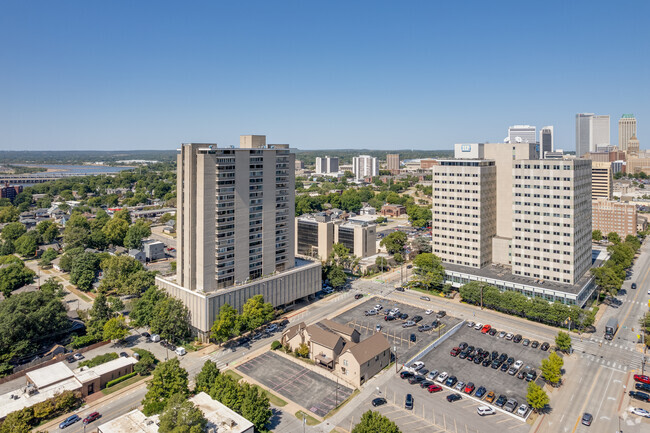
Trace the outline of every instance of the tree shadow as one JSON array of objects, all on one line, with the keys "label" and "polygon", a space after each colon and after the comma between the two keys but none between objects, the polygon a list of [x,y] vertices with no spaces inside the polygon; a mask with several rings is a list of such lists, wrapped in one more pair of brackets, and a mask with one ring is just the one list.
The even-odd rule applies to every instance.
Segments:
[{"label": "tree shadow", "polygon": [[276,408],[271,408],[272,415],[269,421],[266,426],[268,430],[273,430],[280,424],[282,420],[283,412]]}]

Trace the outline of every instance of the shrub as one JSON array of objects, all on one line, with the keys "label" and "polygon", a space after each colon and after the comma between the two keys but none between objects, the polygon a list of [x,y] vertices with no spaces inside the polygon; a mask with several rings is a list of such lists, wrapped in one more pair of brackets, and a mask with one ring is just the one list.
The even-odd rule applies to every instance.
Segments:
[{"label": "shrub", "polygon": [[76,349],[88,346],[95,343],[100,341],[99,339],[91,335],[84,335],[86,336],[78,337],[73,337],[73,339],[70,345],[71,348]]},{"label": "shrub", "polygon": [[271,343],[271,350],[276,350],[282,347],[282,345],[280,341],[279,341],[276,340]]},{"label": "shrub", "polygon": [[137,374],[136,372],[132,372],[132,373],[127,374],[111,381],[110,381],[106,384],[106,388],[108,388],[120,383],[132,377],[133,377]]},{"label": "shrub", "polygon": [[154,369],[158,361],[153,354],[149,351],[142,349],[133,349],[134,352],[140,355],[140,359],[134,366],[134,371],[142,376],[146,376],[150,374]]},{"label": "shrub", "polygon": [[114,352],[110,352],[112,353],[108,353],[101,355],[99,355],[91,359],[80,362],[78,367],[82,367],[86,366],[90,367],[94,367],[113,360],[118,358],[118,354]]}]

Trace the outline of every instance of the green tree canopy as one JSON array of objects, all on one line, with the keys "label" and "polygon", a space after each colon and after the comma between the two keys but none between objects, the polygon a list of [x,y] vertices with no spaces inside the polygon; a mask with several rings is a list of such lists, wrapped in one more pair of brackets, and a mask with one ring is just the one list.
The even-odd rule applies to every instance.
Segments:
[{"label": "green tree canopy", "polygon": [[198,408],[182,394],[174,394],[169,399],[164,410],[160,416],[160,422],[158,431],[161,433],[203,433],[207,425],[207,419],[203,415],[202,411]]},{"label": "green tree canopy", "polygon": [[430,290],[440,286],[444,280],[445,271],[443,266],[439,257],[431,253],[419,253],[414,260],[416,278],[425,288]]},{"label": "green tree canopy", "polygon": [[621,239],[617,232],[611,232],[607,234],[607,240],[612,243],[615,244],[617,244],[621,242]]},{"label": "green tree canopy", "polygon": [[13,256],[6,256],[18,261],[9,261],[5,260],[5,266],[0,269],[0,291],[4,294],[5,298],[11,296],[11,292],[27,284],[31,284],[34,280],[35,272],[25,266],[20,260]]},{"label": "green tree canopy", "polygon": [[555,338],[555,343],[558,349],[563,352],[567,353],[570,351],[572,343],[571,340],[570,336],[567,332],[559,331],[557,336]]},{"label": "green tree canopy", "polygon": [[226,303],[221,306],[219,313],[215,319],[214,323],[211,330],[211,338],[220,343],[224,342],[228,340],[239,333],[239,327],[240,323],[237,310]]},{"label": "green tree canopy", "polygon": [[151,231],[150,226],[145,220],[138,220],[128,228],[126,235],[124,239],[124,247],[131,249],[140,249],[142,245],[142,239],[151,235]]},{"label": "green tree canopy", "polygon": [[117,217],[117,212],[114,217],[109,221],[106,224],[102,229],[102,233],[103,232],[109,244],[123,246],[125,237],[127,233],[129,226],[129,222],[122,218]]},{"label": "green tree canopy", "polygon": [[76,255],[72,261],[70,276],[70,282],[76,285],[80,290],[87,291],[91,289],[96,276],[96,272],[98,271],[99,259],[97,254],[90,252],[81,252],[80,254]]},{"label": "green tree canopy", "polygon": [[150,325],[152,332],[158,334],[164,339],[176,344],[181,342],[190,337],[190,316],[189,311],[182,301],[176,298],[166,297],[155,305]]},{"label": "green tree canopy", "polygon": [[38,244],[35,237],[27,233],[21,236],[15,240],[14,244],[15,248],[15,252],[26,258],[30,258],[34,257],[38,248]]},{"label": "green tree canopy", "polygon": [[247,300],[242,309],[241,322],[245,330],[253,330],[272,320],[275,316],[273,307],[270,303],[264,302],[263,295],[256,295]]},{"label": "green tree canopy", "polygon": [[142,296],[134,302],[133,308],[130,315],[131,324],[136,327],[150,326],[151,323],[154,316],[154,311],[157,304],[168,296],[164,292],[155,286],[152,286],[144,292]]},{"label": "green tree canopy", "polygon": [[375,411],[367,410],[362,416],[358,424],[353,429],[351,433],[401,433],[397,425],[388,418]]},{"label": "green tree canopy", "polygon": [[548,382],[555,386],[560,383],[561,377],[561,373],[563,365],[563,361],[561,357],[554,352],[551,352],[548,358],[542,360],[541,369],[542,373],[542,377]]},{"label": "green tree canopy", "polygon": [[103,340],[121,340],[128,335],[128,328],[124,317],[120,315],[116,317],[111,318],[104,324],[103,331]]},{"label": "green tree canopy", "polygon": [[603,237],[601,230],[593,230],[592,233],[592,240],[595,241],[599,242],[600,241],[604,238]]},{"label": "green tree canopy", "polygon": [[162,412],[170,398],[175,394],[179,394],[185,399],[189,393],[187,371],[181,367],[178,358],[173,358],[168,361],[159,363],[154,370],[152,379],[147,385],[148,390],[142,402],[143,406],[143,412],[147,416]]},{"label": "green tree canopy", "polygon": [[407,240],[407,236],[404,232],[396,231],[391,233],[386,236],[380,241],[380,245],[385,247],[389,254],[402,253],[404,252],[404,246]]},{"label": "green tree canopy", "polygon": [[58,235],[59,231],[57,226],[54,222],[47,220],[37,223],[36,229],[40,235],[43,243],[50,243],[54,241]]},{"label": "green tree canopy", "polygon": [[15,241],[20,237],[26,233],[27,231],[25,227],[22,223],[18,222],[9,222],[2,230],[2,237],[4,240]]},{"label": "green tree canopy", "polygon": [[195,393],[201,392],[205,392],[209,394],[212,387],[220,373],[220,372],[215,363],[209,360],[207,360],[204,364],[201,370],[195,377]]},{"label": "green tree canopy", "polygon": [[39,265],[42,267],[47,267],[51,266],[52,261],[58,257],[58,253],[52,248],[51,247],[44,251],[39,260]]},{"label": "green tree canopy", "polygon": [[534,382],[529,382],[527,390],[527,400],[528,404],[534,411],[538,412],[542,410],[549,404],[550,400],[546,392],[538,385]]},{"label": "green tree canopy", "polygon": [[337,289],[344,286],[347,280],[347,276],[342,268],[338,266],[330,266],[327,270],[326,278],[329,282],[332,287]]}]

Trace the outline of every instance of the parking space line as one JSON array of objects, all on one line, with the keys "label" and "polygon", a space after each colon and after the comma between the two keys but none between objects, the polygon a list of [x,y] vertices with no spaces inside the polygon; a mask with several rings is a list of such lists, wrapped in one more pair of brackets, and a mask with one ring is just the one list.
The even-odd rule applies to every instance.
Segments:
[{"label": "parking space line", "polygon": [[497,424],[507,422],[511,420],[512,419],[507,418],[496,422]]}]

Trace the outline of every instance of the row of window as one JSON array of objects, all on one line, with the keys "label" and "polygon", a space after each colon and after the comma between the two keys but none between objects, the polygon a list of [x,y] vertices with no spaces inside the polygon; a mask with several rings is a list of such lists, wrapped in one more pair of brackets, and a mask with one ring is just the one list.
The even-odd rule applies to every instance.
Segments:
[{"label": "row of window", "polygon": [[571,280],[569,279],[562,279],[558,277],[550,277],[547,275],[543,275],[540,273],[532,276],[530,272],[522,272],[514,269],[513,274],[518,275],[522,275],[527,277],[531,277],[543,279],[549,281],[561,282],[569,284],[571,284]]}]

